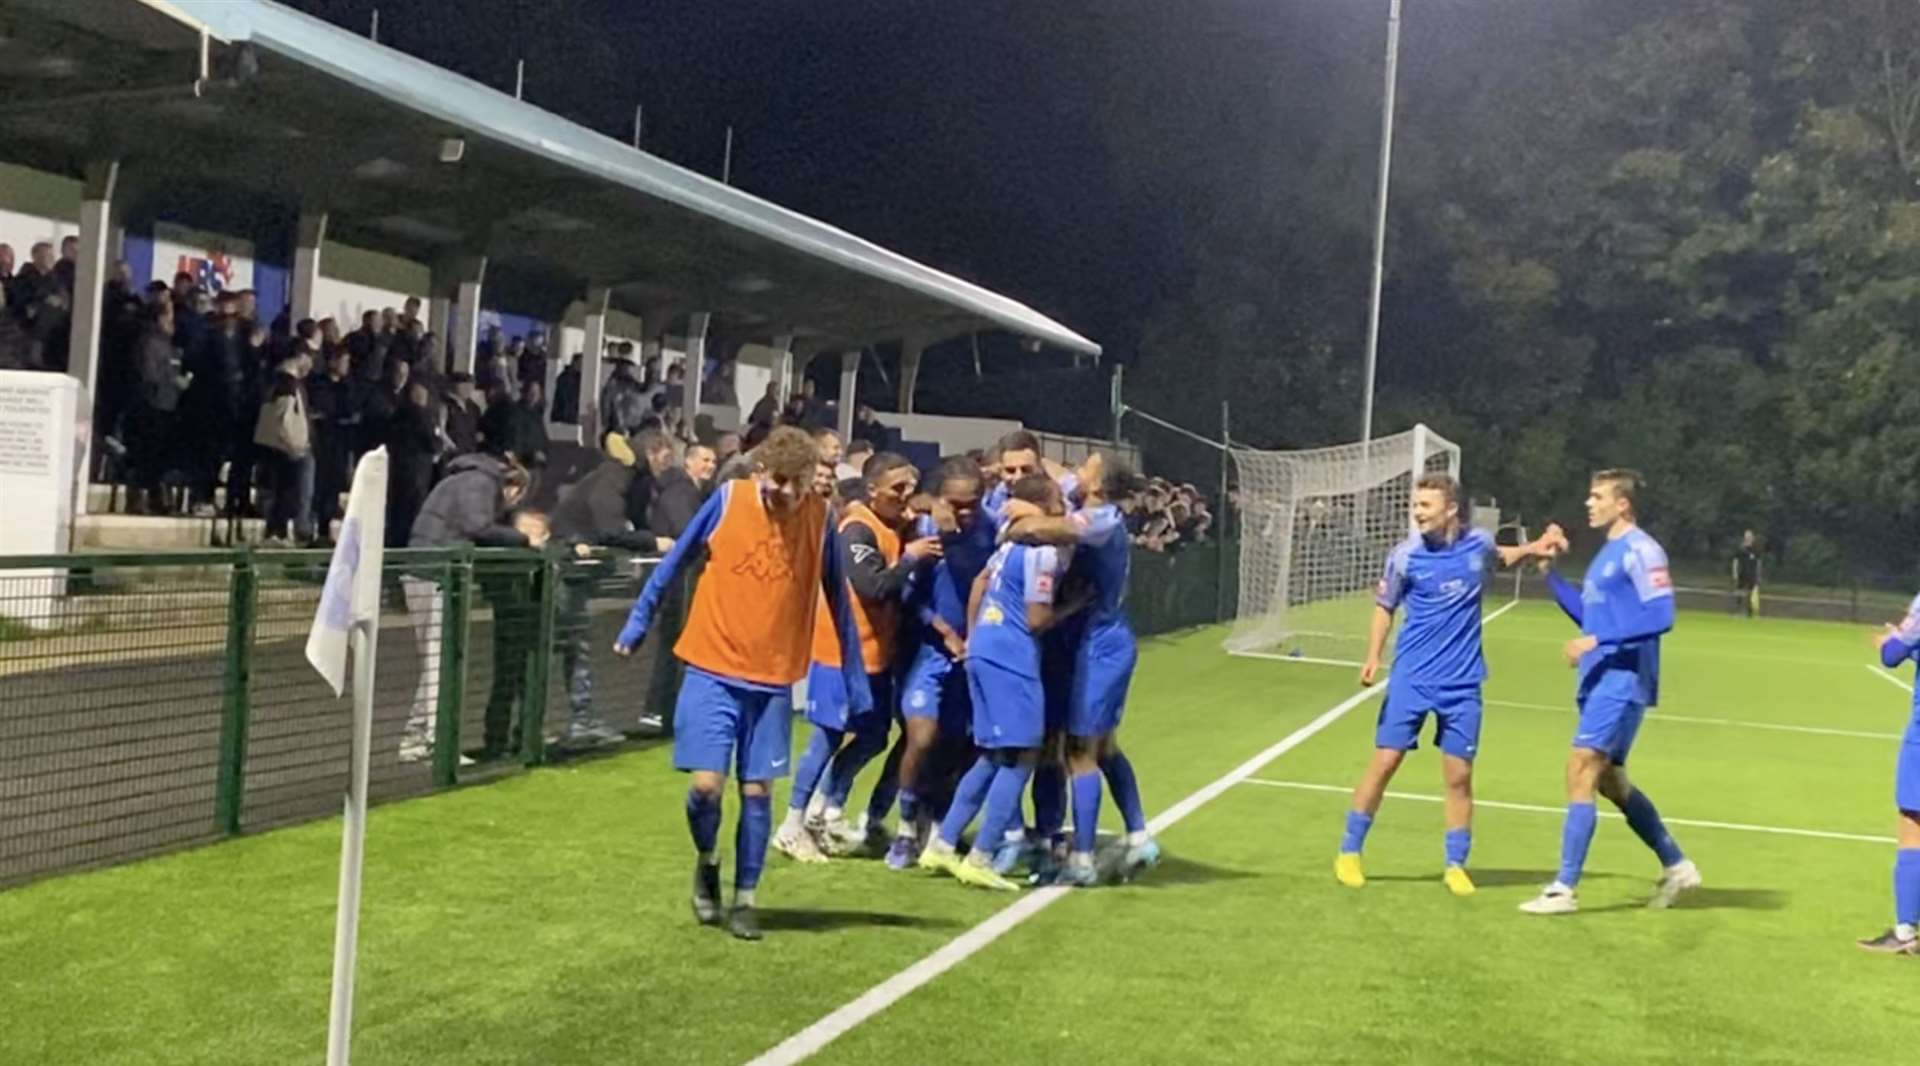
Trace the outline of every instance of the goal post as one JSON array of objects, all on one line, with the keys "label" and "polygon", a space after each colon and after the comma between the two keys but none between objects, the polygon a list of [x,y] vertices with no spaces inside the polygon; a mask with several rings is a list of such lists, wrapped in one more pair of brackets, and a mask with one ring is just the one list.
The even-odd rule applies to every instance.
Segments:
[{"label": "goal post", "polygon": [[1238,611],[1225,645],[1229,652],[1307,662],[1358,664],[1364,656],[1373,595],[1388,552],[1411,532],[1412,485],[1422,473],[1441,472],[1460,477],[1461,448],[1420,424],[1407,432],[1366,442],[1302,451],[1269,451],[1230,446],[1241,497]]}]

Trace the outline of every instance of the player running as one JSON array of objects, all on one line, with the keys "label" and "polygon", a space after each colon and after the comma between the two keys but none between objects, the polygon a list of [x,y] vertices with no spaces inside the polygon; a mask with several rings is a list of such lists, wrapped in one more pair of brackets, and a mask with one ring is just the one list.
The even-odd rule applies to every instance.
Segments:
[{"label": "player running", "polygon": [[747,941],[761,938],[754,900],[772,827],[770,781],[782,775],[790,753],[791,688],[807,671],[814,617],[824,594],[843,648],[843,677],[850,715],[866,714],[873,706],[860,653],[861,642],[846,599],[838,539],[830,527],[826,501],[810,491],[818,464],[818,450],[804,432],[787,427],[775,429],[756,450],[756,477],[725,483],[712,495],[646,583],[612,650],[627,658],[644,638],[662,597],[697,550],[705,549],[708,563],[697,584],[687,624],[673,651],[687,666],[675,709],[674,765],[693,775],[685,806],[696,853],[692,905],[697,921],[716,926],[722,920],[717,839],[722,816],[722,794],[730,771],[739,777],[742,807],[735,838],[734,904],[725,916],[731,934]]},{"label": "player running", "polygon": [[[928,536],[903,544],[899,531],[914,517],[907,504],[917,481],[917,472],[905,457],[888,451],[869,458],[863,471],[865,500],[846,503],[839,526],[843,568],[853,594],[852,611],[860,642],[861,660],[873,701],[869,712],[851,714],[842,675],[841,649],[828,617],[816,614],[807,692],[806,716],[815,729],[796,767],[789,811],[774,841],[775,849],[801,862],[825,862],[827,852],[860,841],[862,829],[842,829],[842,813],[855,776],[885,746],[893,712],[893,668],[901,595],[919,561],[940,556],[940,539]],[[809,825],[805,815],[824,774],[826,778],[825,813],[818,824]]]},{"label": "player running", "polygon": [[1557,526],[1529,545],[1498,547],[1486,531],[1462,527],[1460,484],[1447,473],[1427,473],[1415,482],[1411,513],[1417,531],[1390,551],[1377,591],[1366,657],[1360,673],[1361,686],[1374,685],[1396,610],[1405,604],[1407,618],[1396,640],[1393,665],[1376,730],[1374,755],[1354,793],[1334,870],[1340,883],[1356,889],[1366,884],[1360,854],[1388,784],[1416,743],[1428,714],[1434,715],[1446,792],[1444,885],[1456,895],[1469,895],[1476,890],[1465,869],[1471,844],[1471,776],[1482,724],[1482,684],[1488,675],[1481,645],[1483,575],[1490,558],[1507,567],[1533,557],[1548,557],[1562,538]]},{"label": "player running", "polygon": [[1579,718],[1566,773],[1568,801],[1558,878],[1519,909],[1534,915],[1568,914],[1577,911],[1576,891],[1596,825],[1595,790],[1619,808],[1632,830],[1658,857],[1664,869],[1649,906],[1670,907],[1682,893],[1701,886],[1701,874],[1669,834],[1652,800],[1628,780],[1625,764],[1646,711],[1658,703],[1660,637],[1674,625],[1675,609],[1667,556],[1659,544],[1638,526],[1636,504],[1643,478],[1632,470],[1610,469],[1594,474],[1586,503],[1590,527],[1606,530],[1607,543],[1588,565],[1582,589],[1577,592],[1554,571],[1547,576],[1556,600],[1584,634],[1565,645],[1564,658],[1578,670],[1577,695]]},{"label": "player running", "polygon": [[942,552],[916,569],[908,585],[906,604],[915,641],[899,695],[904,724],[898,766],[899,823],[885,860],[891,869],[904,869],[915,863],[937,815],[932,807],[947,752],[965,746],[972,713],[965,667],[969,599],[974,582],[996,550],[994,527],[981,508],[983,476],[973,460],[961,457],[942,461],[930,484],[935,513],[917,518],[917,535],[939,535]]},{"label": "player running", "polygon": [[[1065,568],[1060,548],[1009,542],[999,547],[971,590],[969,616],[972,620],[965,667],[973,708],[973,734],[981,755],[961,781],[947,815],[917,862],[921,867],[952,874],[967,885],[1016,892],[1019,886],[992,869],[994,846],[1019,819],[1021,801],[1033,773],[1045,737],[1045,699],[1041,684],[1039,635],[1056,622],[1053,592]],[[1065,508],[1058,485],[1044,476],[1028,476],[1011,485],[1010,500],[1025,502],[1041,514],[1059,516]],[[973,848],[964,862],[956,858],[955,847],[984,802],[985,811]]]},{"label": "player running", "polygon": [[1116,739],[1137,655],[1136,642],[1124,606],[1132,550],[1120,506],[1143,490],[1145,480],[1118,458],[1094,451],[1073,476],[1081,506],[1070,517],[1054,518],[1036,514],[1033,507],[1017,499],[1007,502],[1008,540],[1076,546],[1073,573],[1086,575],[1094,594],[1073,658],[1072,685],[1066,705],[1067,766],[1074,823],[1073,843],[1066,867],[1058,872],[1057,883],[1090,886],[1099,881],[1093,859],[1103,780],[1111,788],[1126,829],[1123,878],[1158,864],[1161,851],[1149,834],[1136,773]]},{"label": "player running", "polygon": [[[1859,940],[1857,945],[1868,951],[1912,956],[1920,954],[1920,939],[1916,939],[1916,927],[1920,925],[1920,692],[1913,699],[1910,721],[1905,732],[1896,769],[1895,802],[1898,813],[1897,849],[1893,877],[1895,911],[1894,926],[1877,937]],[[1900,625],[1887,627],[1877,640],[1881,663],[1890,670],[1910,660],[1920,660],[1920,596],[1916,597]]]}]

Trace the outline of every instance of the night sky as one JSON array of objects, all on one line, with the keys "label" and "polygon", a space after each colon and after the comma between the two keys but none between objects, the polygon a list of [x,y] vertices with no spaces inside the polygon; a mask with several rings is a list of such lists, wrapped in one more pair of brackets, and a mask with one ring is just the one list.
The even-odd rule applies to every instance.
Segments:
[{"label": "night sky", "polygon": [[[636,102],[646,106],[645,148],[676,163],[718,175],[727,123],[736,126],[735,184],[1027,302],[1129,358],[1150,308],[1184,283],[1183,218],[1223,198],[1212,189],[1258,182],[1262,157],[1312,139],[1322,117],[1310,97],[1334,78],[1328,53],[1376,64],[1385,14],[1342,0],[1285,3],[1064,0],[1005,2],[702,0],[291,0],[292,5],[363,33],[377,5],[383,42],[509,91],[516,58],[527,59],[527,99],[576,121],[625,138]],[[1371,190],[1358,187],[1351,208],[1363,211]]]}]

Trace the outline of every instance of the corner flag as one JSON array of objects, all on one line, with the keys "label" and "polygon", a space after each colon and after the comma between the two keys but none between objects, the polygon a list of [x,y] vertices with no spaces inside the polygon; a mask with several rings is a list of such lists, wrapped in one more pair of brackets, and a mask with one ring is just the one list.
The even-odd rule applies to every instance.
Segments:
[{"label": "corner flag", "polygon": [[346,686],[349,634],[354,625],[374,622],[378,616],[384,548],[388,473],[388,457],[384,446],[364,455],[357,464],[342,529],[329,566],[325,585],[306,647],[306,658],[328,683],[338,698]]},{"label": "corner flag", "polygon": [[344,805],[342,852],[327,1057],[328,1066],[348,1066],[350,1051],[351,1020],[364,847],[374,691],[388,483],[388,454],[383,447],[363,455],[357,466],[341,533],[335,549],[306,649],[308,660],[339,696],[345,685],[349,646],[353,657],[353,708],[349,782]]}]

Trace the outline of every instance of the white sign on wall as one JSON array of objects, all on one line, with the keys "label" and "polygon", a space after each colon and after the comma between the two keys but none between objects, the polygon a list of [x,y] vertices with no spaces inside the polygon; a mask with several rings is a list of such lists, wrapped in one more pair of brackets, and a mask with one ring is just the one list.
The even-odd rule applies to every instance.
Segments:
[{"label": "white sign on wall", "polygon": [[[0,370],[0,499],[5,499],[11,517],[0,523],[0,555],[47,555],[68,551],[75,483],[77,381],[64,375]],[[8,593],[5,614],[38,627],[57,624],[57,600],[64,590],[65,570],[21,570],[14,575],[25,594]]]}]

